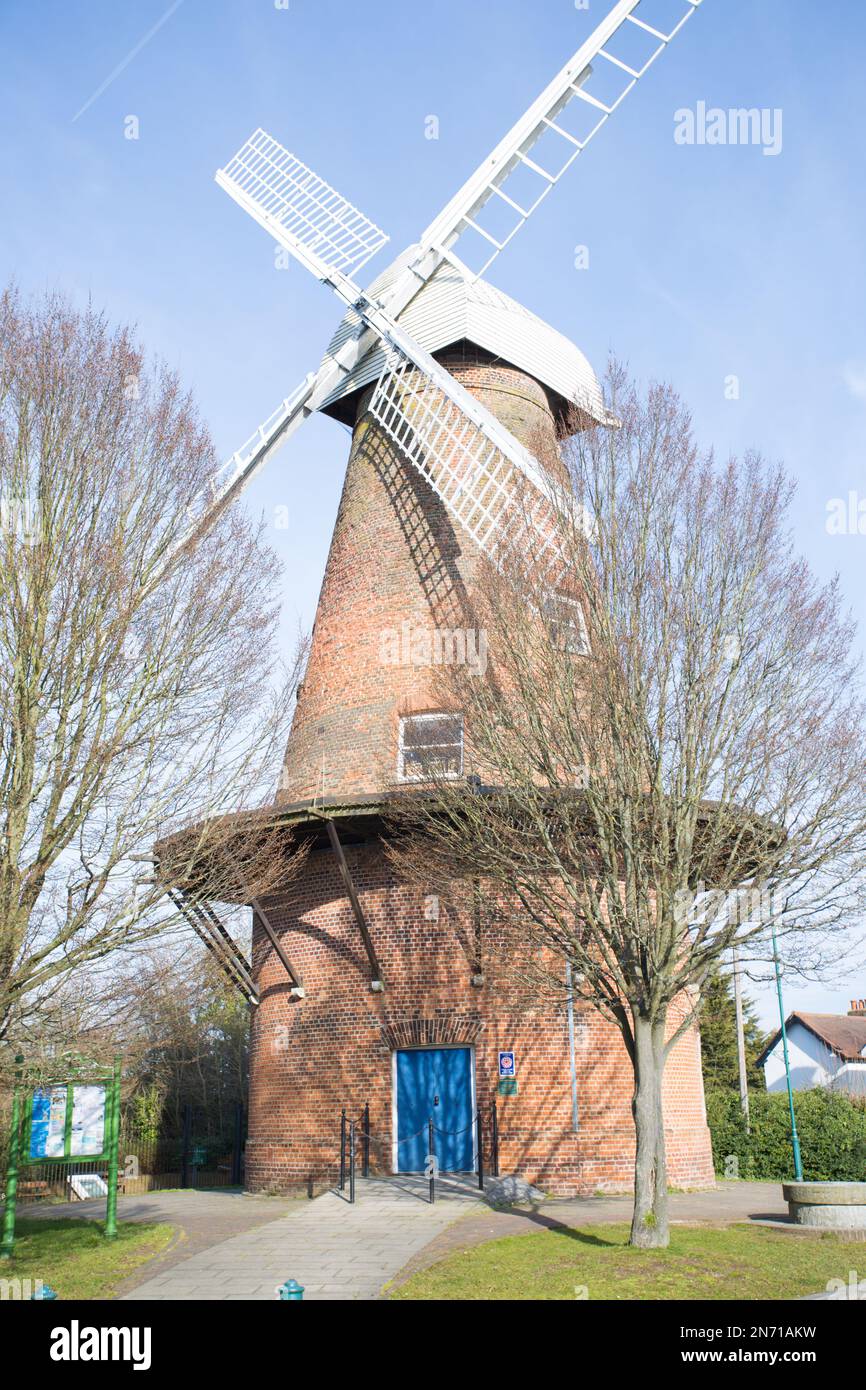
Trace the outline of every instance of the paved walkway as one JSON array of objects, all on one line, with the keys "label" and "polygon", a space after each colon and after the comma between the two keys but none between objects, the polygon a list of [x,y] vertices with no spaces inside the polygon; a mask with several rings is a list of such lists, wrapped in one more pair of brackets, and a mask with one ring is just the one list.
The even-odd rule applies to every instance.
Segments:
[{"label": "paved walkway", "polygon": [[[427,1185],[421,1178],[359,1180],[355,1205],[332,1191],[312,1201],[297,1202],[289,1213],[224,1240],[147,1278],[122,1296],[131,1300],[275,1300],[277,1286],[291,1278],[305,1286],[305,1300],[376,1299],[382,1286],[399,1272],[412,1258],[463,1213],[480,1207],[478,1191],[467,1184],[445,1181],[439,1185],[435,1206],[427,1202]],[[131,1219],[124,1208],[123,1219]]]},{"label": "paved walkway", "polygon": [[[502,1236],[631,1220],[630,1195],[547,1200],[530,1207],[497,1209],[485,1204],[471,1183],[442,1181],[433,1207],[427,1200],[427,1185],[421,1178],[359,1179],[354,1207],[334,1192],[315,1199],[254,1196],[232,1191],[169,1191],[119,1199],[119,1216],[124,1221],[168,1222],[178,1227],[178,1236],[167,1251],[119,1286],[120,1297],[133,1300],[273,1300],[277,1286],[292,1277],[305,1286],[306,1300],[377,1299],[384,1284],[398,1282],[453,1252]],[[709,1191],[670,1194],[671,1221],[721,1225],[741,1221],[787,1223],[787,1211],[779,1183],[730,1182]],[[22,1208],[27,1217],[102,1219],[104,1201]],[[793,1237],[804,1235],[803,1229],[788,1225]]]},{"label": "paved walkway", "polygon": [[[234,1190],[187,1190],[158,1191],[130,1197],[121,1195],[118,1200],[118,1216],[122,1222],[168,1223],[176,1228],[175,1237],[163,1252],[147,1264],[146,1270],[131,1276],[118,1287],[121,1295],[158,1271],[168,1268],[235,1235],[258,1228],[271,1221],[279,1219],[306,1202],[306,1198],[269,1197],[247,1194]],[[19,1207],[19,1217],[30,1219],[78,1219],[103,1221],[105,1217],[105,1198],[60,1204],[29,1204]]]}]

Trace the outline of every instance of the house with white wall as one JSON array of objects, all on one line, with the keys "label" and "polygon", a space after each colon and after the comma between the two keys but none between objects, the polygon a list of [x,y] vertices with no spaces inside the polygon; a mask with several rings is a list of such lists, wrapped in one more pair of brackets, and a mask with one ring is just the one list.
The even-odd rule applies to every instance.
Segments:
[{"label": "house with white wall", "polygon": [[[820,1086],[866,1097],[866,1011],[855,1010],[847,1015],[836,1015],[793,1012],[786,1021],[786,1028],[792,1084],[794,1089],[801,1090]],[[768,1091],[781,1091],[787,1087],[781,1031],[777,1031],[757,1061],[763,1067]]]}]

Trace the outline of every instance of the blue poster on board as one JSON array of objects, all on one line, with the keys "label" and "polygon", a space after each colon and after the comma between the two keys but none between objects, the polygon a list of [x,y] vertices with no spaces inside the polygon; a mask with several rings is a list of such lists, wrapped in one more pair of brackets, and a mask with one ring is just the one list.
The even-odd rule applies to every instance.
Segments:
[{"label": "blue poster on board", "polygon": [[55,1086],[48,1089],[38,1089],[33,1093],[30,1151],[30,1158],[63,1157],[67,1102],[67,1086]]},{"label": "blue poster on board", "polygon": [[45,1157],[50,1115],[50,1093],[43,1091],[36,1091],[33,1096],[30,1153],[31,1158]]}]

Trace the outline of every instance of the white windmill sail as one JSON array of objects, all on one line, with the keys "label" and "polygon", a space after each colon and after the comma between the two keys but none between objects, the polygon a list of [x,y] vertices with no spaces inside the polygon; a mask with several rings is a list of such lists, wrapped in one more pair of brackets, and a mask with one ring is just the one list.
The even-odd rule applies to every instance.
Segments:
[{"label": "white windmill sail", "polygon": [[511,458],[445,393],[429,374],[419,370],[413,361],[396,347],[391,348],[369,406],[371,415],[442,500],[453,517],[491,559],[501,562],[513,546],[520,546],[525,554],[526,530],[533,536],[532,561],[543,588],[558,589],[566,579],[567,561],[557,538],[557,513],[552,485],[537,474],[529,489],[522,485],[525,473],[515,467]]},{"label": "white windmill sail", "polygon": [[[685,24],[703,0],[620,0],[601,23],[427,229],[421,239],[422,250],[434,249],[459,265],[472,278],[481,277],[528,220]],[[453,250],[467,234],[473,234],[487,252],[480,269],[472,272]],[[567,108],[575,104],[586,108],[589,123],[568,129],[562,118]],[[505,219],[486,226],[479,214],[494,200]],[[544,142],[545,154],[530,155]],[[514,186],[521,174],[525,176],[518,193]],[[598,71],[591,66],[600,57],[604,61]]]},{"label": "white windmill sail", "polygon": [[[425,402],[447,403],[457,438],[473,438],[473,455],[497,460],[496,477],[502,478],[506,469],[524,477],[529,484],[543,494],[548,484],[531,455],[492,413],[458,383],[454,377],[428,354],[377,301],[370,299],[336,262],[339,239],[346,208],[352,208],[353,225],[374,226],[312,171],[268,137],[257,131],[219,176],[219,182],[244,209],[315,276],[330,287],[357,314],[361,324],[389,347],[389,359],[413,368],[413,377]],[[327,207],[334,209],[317,222],[316,237],[322,238],[319,246],[305,219],[298,220],[298,206],[305,196],[294,189],[299,182],[306,188],[327,189]],[[499,488],[500,503],[493,513],[486,511],[486,547],[494,545],[494,532],[501,531],[509,513],[503,498],[516,492],[516,478],[509,491]],[[250,179],[245,175],[256,163],[251,152],[267,148],[267,166]],[[472,483],[466,478],[464,488],[476,487],[486,495],[490,480],[476,468]],[[418,467],[422,451],[420,441],[407,458]],[[396,413],[401,395],[395,392],[389,403],[390,418]],[[304,409],[314,409],[318,392],[311,392]],[[294,171],[300,166],[306,172],[301,182]],[[472,505],[485,512],[480,495]],[[436,435],[444,445],[445,436],[440,427]],[[418,416],[418,393],[413,408]],[[245,179],[243,188],[237,182],[238,177]],[[273,171],[292,171],[284,176]],[[326,367],[323,380],[330,378]]]},{"label": "white windmill sail", "polygon": [[294,253],[322,280],[333,273],[356,274],[387,242],[390,238],[339,193],[263,130],[259,128],[216,176],[216,182],[285,244],[287,237]]},{"label": "white windmill sail", "polygon": [[196,497],[190,507],[190,524],[194,526],[214,506],[220,507],[233,500],[234,496],[248,484],[282,440],[284,434],[303,420],[309,412],[308,403],[316,385],[316,374],[310,373],[299,385],[253,433],[213,476],[207,488]]},{"label": "white windmill sail", "polygon": [[309,403],[318,379],[312,372],[299,385],[255,431],[251,436],[209,479],[207,485],[194,496],[187,507],[186,524],[179,535],[168,546],[142,588],[150,593],[159,585],[183,553],[200,539],[223,511],[244,489],[273,453],[311,413]]},{"label": "white windmill sail", "polygon": [[[417,254],[379,302],[365,300],[352,278],[388,240],[385,233],[318,175],[260,128],[216,176],[218,184],[323,283],[329,284],[359,315],[359,330],[255,432],[251,444],[235,454],[221,472],[193,530],[197,536],[297,427],[326,401],[341,379],[384,339],[391,352],[402,353],[416,370],[430,377],[427,400],[434,401],[436,391],[466,412],[487,443],[530,479],[537,470],[524,449],[438,365],[397,329],[398,317],[446,258],[473,280],[485,272],[686,23],[703,0],[620,0],[424,233]],[[479,271],[471,271],[455,249],[473,235],[484,243],[486,258]],[[583,107],[590,115],[589,128],[580,132],[567,126],[567,116],[574,107]],[[525,175],[540,181],[530,198],[517,192],[516,183]],[[493,206],[513,219],[504,230],[486,217]],[[543,160],[542,147],[551,144],[565,154],[561,162]],[[604,85],[604,73],[618,81],[620,87]],[[478,495],[479,515],[485,511],[484,496]],[[377,402],[385,414],[385,397],[380,391]],[[505,519],[501,508],[497,513],[501,534]],[[416,467],[422,445],[416,441]]]}]

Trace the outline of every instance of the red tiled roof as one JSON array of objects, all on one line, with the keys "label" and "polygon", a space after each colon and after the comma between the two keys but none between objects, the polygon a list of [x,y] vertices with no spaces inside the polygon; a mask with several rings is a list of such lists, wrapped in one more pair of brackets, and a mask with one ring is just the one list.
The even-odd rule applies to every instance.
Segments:
[{"label": "red tiled roof", "polygon": [[[795,1012],[785,1021],[788,1030],[794,1022],[799,1022],[828,1046],[844,1061],[865,1062],[864,1050],[866,1046],[866,1017]],[[782,1036],[778,1030],[757,1061],[762,1064]]]}]

